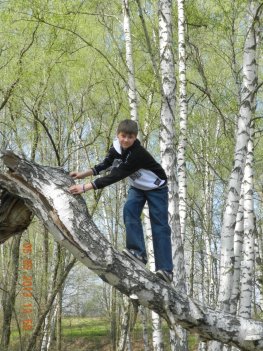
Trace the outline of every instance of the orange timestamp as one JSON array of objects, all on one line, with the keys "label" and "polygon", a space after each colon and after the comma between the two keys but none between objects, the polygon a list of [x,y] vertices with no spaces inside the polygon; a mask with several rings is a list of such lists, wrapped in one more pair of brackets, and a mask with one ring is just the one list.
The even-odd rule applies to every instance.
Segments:
[{"label": "orange timestamp", "polygon": [[32,259],[32,244],[27,240],[22,246],[22,251],[23,255],[22,260],[22,268],[23,272],[22,277],[22,291],[23,303],[21,307],[21,313],[23,317],[22,324],[22,329],[25,331],[29,331],[33,329],[33,321],[32,317],[33,311],[33,305],[32,301],[33,293],[33,289],[32,266],[33,268]]}]

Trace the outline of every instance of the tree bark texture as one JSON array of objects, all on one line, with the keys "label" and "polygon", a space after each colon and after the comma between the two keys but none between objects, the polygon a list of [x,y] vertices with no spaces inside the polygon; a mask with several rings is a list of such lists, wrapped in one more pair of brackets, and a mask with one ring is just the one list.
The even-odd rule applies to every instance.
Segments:
[{"label": "tree bark texture", "polygon": [[236,140],[234,161],[234,165],[231,173],[228,187],[228,191],[221,233],[221,251],[220,272],[219,307],[226,312],[230,312],[230,301],[231,299],[235,256],[234,255],[234,231],[239,204],[241,190],[241,186],[244,174],[247,153],[248,143],[250,135],[250,124],[252,116],[254,112],[255,104],[255,97],[257,89],[256,41],[255,24],[255,15],[259,6],[255,1],[250,1],[248,9],[248,27],[247,34],[244,46],[243,65],[243,81],[241,93],[241,104],[239,112]]},{"label": "tree bark texture", "polygon": [[134,66],[132,54],[133,53],[132,46],[132,40],[130,24],[130,15],[129,0],[122,0],[123,4],[123,26],[125,42],[126,52],[126,62],[128,73],[128,94],[130,110],[131,118],[133,120],[138,121],[138,110],[137,93],[135,79],[134,70]]},{"label": "tree bark texture", "polygon": [[161,280],[153,273],[137,264],[112,247],[95,225],[88,211],[84,200],[80,195],[74,196],[69,193],[68,188],[74,182],[63,169],[59,168],[41,166],[20,157],[9,151],[3,151],[1,157],[4,163],[9,168],[9,172],[0,172],[0,187],[15,196],[19,196],[24,201],[26,206],[42,221],[45,226],[58,242],[69,250],[74,256],[108,283],[124,294],[136,301],[133,302],[147,307],[161,315],[167,322],[172,330],[177,323],[189,331],[197,333],[205,340],[217,340],[226,344],[233,345],[242,350],[263,350],[263,322],[234,316],[230,314],[214,310],[202,305],[176,290]]}]

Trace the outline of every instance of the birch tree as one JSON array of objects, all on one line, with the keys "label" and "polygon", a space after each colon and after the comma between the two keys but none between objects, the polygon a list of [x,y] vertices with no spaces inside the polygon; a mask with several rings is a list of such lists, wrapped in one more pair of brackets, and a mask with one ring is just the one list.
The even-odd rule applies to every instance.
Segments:
[{"label": "birch tree", "polygon": [[254,192],[253,179],[253,155],[254,151],[253,144],[253,130],[251,130],[251,137],[248,142],[248,146],[246,162],[244,173],[244,229],[243,252],[243,259],[241,262],[241,271],[240,294],[239,315],[247,318],[251,318],[252,308],[252,302],[253,286],[255,274],[254,270],[255,264],[255,239],[254,216],[254,203],[253,196]]},{"label": "birch tree", "polygon": [[[135,78],[134,69],[134,65],[132,51],[132,47],[130,19],[130,15],[129,0],[123,0],[124,34],[125,38],[126,52],[126,63],[128,74],[128,94],[130,110],[131,118],[139,124],[137,92]],[[162,326],[161,319],[158,314],[152,311],[152,318],[153,332],[152,336],[153,340],[153,347],[155,351],[163,351]],[[143,212],[144,216],[144,227],[145,237],[147,237],[148,255],[150,257],[149,262],[150,270],[155,271],[155,265],[152,244],[152,236],[151,225],[149,219],[148,210],[148,206],[146,206]],[[141,139],[141,133],[139,132],[138,138]]]},{"label": "birch tree", "polygon": [[183,241],[185,237],[186,219],[186,157],[185,155],[186,151],[187,137],[187,112],[186,79],[186,52],[185,29],[185,21],[184,0],[177,0],[178,8],[178,48],[179,58],[178,62],[179,80],[179,101],[178,99],[179,109],[180,127],[178,147],[177,157],[178,169],[178,182],[179,204],[180,224],[182,239]]},{"label": "birch tree", "polygon": [[138,121],[138,110],[137,95],[135,79],[134,70],[134,66],[132,54],[133,53],[132,48],[131,32],[130,25],[130,15],[129,0],[122,0],[123,8],[123,25],[125,41],[126,51],[126,62],[128,73],[128,95],[131,117],[133,120]]},{"label": "birch tree", "polygon": [[235,259],[233,277],[233,284],[231,297],[230,312],[235,315],[237,313],[238,305],[240,294],[240,275],[241,265],[242,253],[244,233],[244,202],[243,187],[242,183],[241,193],[235,227],[234,238],[234,253]]},{"label": "birch tree", "polygon": [[[162,321],[160,317],[156,312],[152,311],[151,313],[152,321],[152,338],[153,350],[156,351],[163,351],[164,349],[163,337],[162,328]],[[148,209],[147,205],[144,211],[144,227],[146,234],[147,249],[149,270],[150,269],[153,273],[155,270],[155,263],[153,245],[152,237],[151,232],[151,226]]]},{"label": "birch tree", "polygon": [[[233,274],[235,257],[234,256],[234,230],[238,208],[247,153],[251,119],[253,112],[255,98],[257,87],[256,52],[256,44],[255,25],[257,20],[258,12],[261,6],[257,2],[249,1],[247,15],[248,19],[247,26],[247,31],[244,44],[243,67],[243,78],[241,94],[241,103],[238,118],[234,159],[234,164],[230,176],[222,227],[221,232],[221,250],[220,273],[220,282],[218,304],[219,308],[226,312],[230,312],[230,302],[232,291]],[[209,348],[214,351],[221,350],[221,345],[217,343],[212,343]]]},{"label": "birch tree", "polygon": [[[186,293],[185,278],[184,257],[179,220],[178,205],[178,189],[176,175],[176,154],[174,142],[175,140],[175,114],[176,94],[175,62],[172,48],[173,44],[172,35],[172,0],[159,0],[158,5],[159,35],[160,55],[161,89],[162,95],[161,110],[160,143],[161,159],[162,165],[165,170],[168,177],[169,193],[169,213],[170,225],[172,229],[173,261],[175,268],[174,280],[176,285],[182,292]],[[171,343],[172,347],[182,350],[187,350],[186,334],[179,327],[177,331],[178,339],[171,333]]]}]

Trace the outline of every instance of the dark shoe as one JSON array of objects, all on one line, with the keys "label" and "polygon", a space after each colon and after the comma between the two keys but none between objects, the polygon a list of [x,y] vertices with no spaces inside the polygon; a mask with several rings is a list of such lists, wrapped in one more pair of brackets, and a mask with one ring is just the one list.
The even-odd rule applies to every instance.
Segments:
[{"label": "dark shoe", "polygon": [[158,276],[160,278],[164,281],[170,284],[172,283],[173,279],[173,273],[168,272],[163,270],[160,270],[156,271],[156,276]]},{"label": "dark shoe", "polygon": [[136,262],[143,267],[145,267],[145,266],[147,262],[147,260],[142,256],[141,256],[135,252],[135,251],[131,249],[132,250],[127,249],[123,249],[123,253],[134,261]]}]

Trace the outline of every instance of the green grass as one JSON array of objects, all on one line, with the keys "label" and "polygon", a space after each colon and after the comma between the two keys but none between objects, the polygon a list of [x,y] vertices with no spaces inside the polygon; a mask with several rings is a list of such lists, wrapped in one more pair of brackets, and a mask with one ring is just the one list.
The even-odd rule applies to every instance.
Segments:
[{"label": "green grass", "polygon": [[[88,318],[68,317],[62,319],[62,335],[63,351],[70,351],[74,350],[78,351],[110,351],[111,338],[110,337],[110,321],[106,318]],[[140,322],[138,320],[132,333],[133,351],[141,351],[143,343],[142,327]],[[15,351],[19,351],[19,342],[18,333],[14,324],[12,329],[10,350]],[[165,349],[169,350],[169,329],[164,322],[163,329],[163,333]],[[193,351],[197,350],[197,339],[195,335],[189,335],[189,350]],[[152,331],[149,324],[149,340],[151,340],[151,335]],[[25,341],[30,335],[29,331],[26,336],[24,333]],[[55,351],[55,344],[53,349]]]},{"label": "green grass", "polygon": [[81,336],[84,337],[88,337],[109,336],[109,323],[106,319],[100,318],[64,318],[62,321],[62,335],[65,337],[77,337]]},{"label": "green grass", "polygon": [[[62,322],[62,333],[65,343],[66,339],[71,340],[79,338],[83,338],[87,341],[92,344],[94,348],[96,344],[96,350],[100,350],[99,343],[104,344],[110,344],[110,322],[105,318],[79,318],[75,317],[73,318],[64,318]],[[135,328],[132,334],[134,341],[138,345],[138,343],[142,345],[142,327],[140,323],[136,323]],[[196,335],[189,335],[189,350],[192,351],[197,350],[197,339]],[[164,341],[167,346],[169,343],[169,331],[166,325],[163,329],[164,335]],[[151,328],[149,328],[149,337],[151,334]],[[138,350],[138,347],[134,349]]]}]

